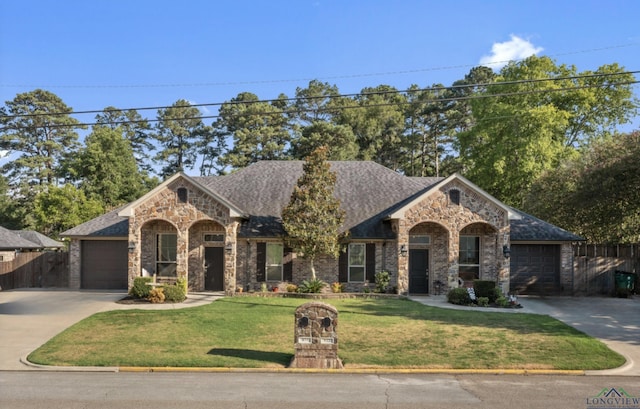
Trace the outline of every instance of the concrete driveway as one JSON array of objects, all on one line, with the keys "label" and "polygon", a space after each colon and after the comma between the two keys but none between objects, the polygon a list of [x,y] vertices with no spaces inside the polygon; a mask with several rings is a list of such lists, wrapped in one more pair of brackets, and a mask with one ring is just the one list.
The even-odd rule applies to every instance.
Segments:
[{"label": "concrete driveway", "polygon": [[70,326],[96,313],[116,309],[170,309],[191,307],[209,303],[223,295],[222,293],[190,293],[186,301],[179,304],[119,304],[115,302],[126,296],[126,291],[84,291],[33,289],[17,289],[19,290],[0,291],[0,370],[20,370],[35,369],[20,362],[24,357]]},{"label": "concrete driveway", "polygon": [[[523,308],[519,309],[505,309],[491,308],[486,311],[510,313],[530,313],[548,315],[557,319],[603,342],[611,349],[619,353],[627,358],[627,363],[619,368],[603,371],[586,371],[590,374],[611,375],[640,376],[640,296],[625,299],[609,297],[545,297],[523,296],[518,299]],[[428,296],[424,297],[410,297],[416,301],[429,305],[445,308],[483,310],[478,307],[463,307],[447,303],[446,296]]]}]

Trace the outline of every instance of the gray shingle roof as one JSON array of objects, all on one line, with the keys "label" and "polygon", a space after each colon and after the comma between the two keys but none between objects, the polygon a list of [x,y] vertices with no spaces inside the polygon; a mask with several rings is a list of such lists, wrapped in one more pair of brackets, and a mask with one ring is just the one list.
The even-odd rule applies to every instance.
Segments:
[{"label": "gray shingle roof", "polygon": [[43,247],[33,242],[21,237],[14,232],[3,227],[0,227],[0,249],[5,250],[28,249],[38,249]]},{"label": "gray shingle roof", "polygon": [[56,248],[60,249],[65,247],[64,243],[54,240],[40,233],[35,231],[23,230],[17,230],[12,232],[20,237],[30,241],[38,245],[42,248],[47,248],[51,249]]},{"label": "gray shingle roof", "polygon": [[[404,176],[374,162],[362,161],[340,161],[330,163],[332,171],[336,172],[337,178],[335,193],[346,213],[344,230],[349,230],[352,237],[388,238],[393,236],[389,225],[382,222],[386,215],[384,211],[416,193],[425,189],[424,183]],[[209,177],[195,178],[203,185],[243,207],[244,211],[252,216],[241,228],[240,235],[244,237],[263,236],[266,227],[269,234],[280,235],[284,233],[278,220],[284,207],[288,204],[293,189],[303,170],[303,161],[262,161],[225,177]]]},{"label": "gray shingle roof", "polygon": [[121,208],[115,209],[110,212],[79,225],[60,234],[61,237],[85,236],[90,237],[128,237],[128,218],[118,216],[118,212],[126,206],[122,206]]},{"label": "gray shingle roof", "polygon": [[512,241],[584,241],[585,239],[577,235],[523,212],[516,209],[511,209],[516,213],[521,216],[521,219],[514,219],[510,221],[510,240]]},{"label": "gray shingle roof", "polygon": [[[406,177],[374,162],[366,161],[330,161],[332,171],[337,173],[335,193],[346,213],[344,230],[349,230],[352,238],[395,238],[390,225],[385,219],[393,209],[398,209],[440,182],[444,178]],[[265,237],[280,236],[284,234],[280,220],[281,211],[288,203],[292,190],[302,173],[303,161],[261,161],[227,176],[193,177],[199,183],[216,194],[241,207],[244,213],[250,215],[249,219],[242,223],[238,234],[242,237]],[[514,209],[523,218],[511,221],[511,241],[575,241],[581,238],[562,229]],[[118,216],[119,208],[111,212],[66,231],[60,236],[117,237],[128,237],[128,218]]]}]

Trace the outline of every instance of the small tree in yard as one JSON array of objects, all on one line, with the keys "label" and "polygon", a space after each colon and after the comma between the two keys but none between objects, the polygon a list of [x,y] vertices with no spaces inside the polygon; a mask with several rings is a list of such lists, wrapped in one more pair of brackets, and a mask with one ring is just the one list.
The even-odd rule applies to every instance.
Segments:
[{"label": "small tree in yard", "polygon": [[309,260],[313,280],[317,279],[313,261],[320,255],[325,254],[338,258],[340,251],[340,234],[339,230],[344,221],[345,213],[340,207],[340,202],[334,195],[334,189],[336,181],[336,174],[330,170],[330,165],[327,161],[328,151],[327,147],[319,147],[308,156],[303,166],[303,173],[294,189],[289,203],[282,213],[283,226],[288,235],[285,239],[286,243],[290,247],[303,258]]}]

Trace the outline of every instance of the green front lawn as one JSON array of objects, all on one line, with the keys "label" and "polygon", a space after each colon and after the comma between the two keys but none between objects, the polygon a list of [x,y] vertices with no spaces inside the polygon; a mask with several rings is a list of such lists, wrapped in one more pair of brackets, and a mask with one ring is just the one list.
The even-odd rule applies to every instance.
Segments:
[{"label": "green front lawn", "polygon": [[[601,369],[617,367],[624,363],[624,358],[609,349],[602,343],[550,317],[531,314],[509,314],[496,312],[452,310],[430,307],[409,300],[387,299],[345,299],[326,301],[339,310],[339,355],[347,368],[384,367],[408,368],[484,368],[551,369]],[[157,311],[141,310],[113,311],[97,314],[75,325],[54,338],[29,356],[31,362],[48,365],[178,367],[234,367],[249,368],[286,367],[294,354],[294,309],[308,300],[288,298],[234,297],[221,299],[209,305],[193,308]]]}]

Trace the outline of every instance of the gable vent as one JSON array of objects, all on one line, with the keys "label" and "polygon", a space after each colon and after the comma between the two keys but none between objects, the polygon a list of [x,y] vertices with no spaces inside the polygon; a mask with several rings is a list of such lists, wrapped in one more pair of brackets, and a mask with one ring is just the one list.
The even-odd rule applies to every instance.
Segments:
[{"label": "gable vent", "polygon": [[187,203],[188,199],[188,192],[187,188],[182,187],[177,189],[177,193],[178,199],[181,203]]}]

